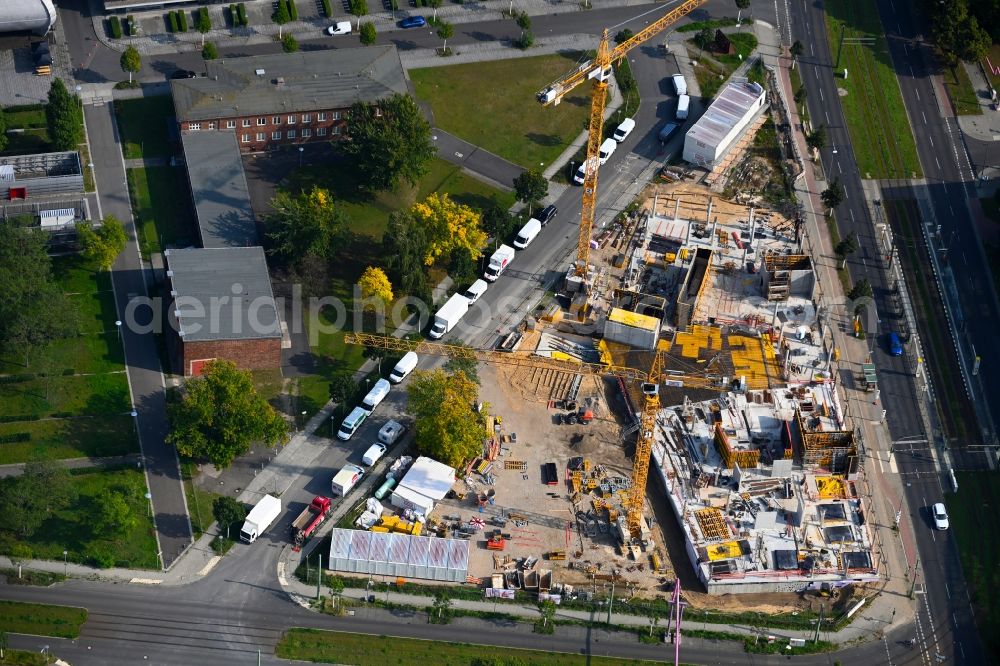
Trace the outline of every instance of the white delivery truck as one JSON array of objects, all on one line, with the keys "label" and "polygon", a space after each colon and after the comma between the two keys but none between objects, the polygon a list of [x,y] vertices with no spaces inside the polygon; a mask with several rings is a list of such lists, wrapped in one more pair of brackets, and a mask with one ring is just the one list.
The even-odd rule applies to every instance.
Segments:
[{"label": "white delivery truck", "polygon": [[267,530],[281,512],[281,500],[271,495],[264,495],[246,517],[240,532],[240,538],[243,542],[251,543]]},{"label": "white delivery truck", "polygon": [[608,138],[601,144],[599,152],[599,163],[602,167],[615,151],[618,144],[613,138]]},{"label": "white delivery truck", "polygon": [[374,410],[384,399],[390,391],[391,386],[388,380],[380,378],[365,397],[362,402],[361,408],[367,411],[370,415]]},{"label": "white delivery truck", "polygon": [[685,94],[678,97],[678,105],[676,113],[676,119],[681,120],[685,120],[688,118],[688,114],[690,102],[690,97]]},{"label": "white delivery truck", "polygon": [[411,351],[406,353],[394,367],[389,376],[389,380],[394,383],[400,383],[416,366],[418,362],[418,355]]},{"label": "white delivery truck", "polygon": [[467,298],[461,294],[454,294],[449,299],[435,315],[434,322],[430,332],[430,338],[439,339],[452,330],[459,320],[468,312],[469,302]]},{"label": "white delivery truck", "polygon": [[349,440],[362,425],[369,415],[369,412],[360,407],[355,407],[343,421],[337,433],[338,439],[345,441]]},{"label": "white delivery truck", "polygon": [[364,470],[359,466],[351,464],[347,464],[332,478],[331,490],[334,496],[344,496],[360,481],[364,474]]},{"label": "white delivery truck", "polygon": [[513,242],[513,246],[517,249],[525,249],[531,243],[541,230],[542,225],[539,219],[531,218],[521,229]]},{"label": "white delivery truck", "polygon": [[678,96],[683,95],[687,95],[687,90],[686,81],[683,75],[677,74],[673,75],[672,79],[675,92]]},{"label": "white delivery truck", "polygon": [[490,258],[488,266],[484,274],[484,278],[488,281],[493,282],[505,271],[515,255],[515,249],[504,244],[499,247]]}]

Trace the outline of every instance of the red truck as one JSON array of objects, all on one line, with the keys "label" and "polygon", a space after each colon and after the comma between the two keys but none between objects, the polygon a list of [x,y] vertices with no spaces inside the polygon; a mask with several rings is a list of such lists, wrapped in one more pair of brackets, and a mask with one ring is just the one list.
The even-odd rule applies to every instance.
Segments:
[{"label": "red truck", "polygon": [[291,525],[291,537],[296,546],[300,547],[324,521],[331,509],[331,499],[321,496],[316,496]]}]

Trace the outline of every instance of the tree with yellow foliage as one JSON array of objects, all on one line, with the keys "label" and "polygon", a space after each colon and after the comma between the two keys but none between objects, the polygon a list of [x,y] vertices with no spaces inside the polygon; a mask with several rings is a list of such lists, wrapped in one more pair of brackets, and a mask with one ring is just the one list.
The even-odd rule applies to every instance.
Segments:
[{"label": "tree with yellow foliage", "polygon": [[440,259],[447,259],[456,248],[466,248],[474,258],[479,257],[487,237],[481,226],[481,217],[479,213],[467,206],[452,201],[447,194],[432,193],[424,201],[413,206],[411,213],[425,233],[427,241],[427,248],[424,258],[425,265],[431,265]]},{"label": "tree with yellow foliage", "polygon": [[348,226],[348,220],[335,204],[332,194],[328,190],[315,186],[309,190],[295,195],[285,191],[279,191],[271,201],[274,212],[266,217],[267,235],[269,242],[269,252],[281,262],[291,265],[299,265],[306,256],[330,258],[343,240]]},{"label": "tree with yellow foliage", "polygon": [[392,286],[386,274],[381,268],[369,266],[365,270],[357,282],[362,296],[365,299],[364,310],[374,310],[375,308],[370,299],[376,299],[383,302],[387,306],[391,304],[393,300],[393,293]]},{"label": "tree with yellow foliage", "polygon": [[478,386],[461,371],[452,373],[438,369],[430,371],[415,371],[407,383],[408,411],[415,416],[415,444],[420,453],[434,458],[454,467],[459,467],[465,461],[481,453],[484,426],[482,417],[475,409],[478,392]]}]

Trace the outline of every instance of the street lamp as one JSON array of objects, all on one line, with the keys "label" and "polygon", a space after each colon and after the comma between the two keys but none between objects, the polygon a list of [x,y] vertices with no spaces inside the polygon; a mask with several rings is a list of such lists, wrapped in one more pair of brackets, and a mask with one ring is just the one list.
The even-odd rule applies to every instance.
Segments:
[{"label": "street lamp", "polygon": [[147,492],[144,495],[148,502],[148,516],[152,517],[152,505],[151,500],[152,496],[151,493]]},{"label": "street lamp", "polygon": [[306,409],[301,411],[301,416],[302,418],[300,424],[300,431],[304,429],[304,425],[305,419],[307,413]]},{"label": "street lamp", "polygon": [[304,146],[300,146],[298,147],[299,157],[299,167],[303,166],[302,165],[302,162],[304,150]]},{"label": "street lamp", "polygon": [[115,323],[119,341],[120,342],[122,341],[121,332],[122,321],[120,320],[116,320]]},{"label": "street lamp", "polygon": [[63,553],[64,557],[64,576],[68,576],[68,550],[64,549]]}]

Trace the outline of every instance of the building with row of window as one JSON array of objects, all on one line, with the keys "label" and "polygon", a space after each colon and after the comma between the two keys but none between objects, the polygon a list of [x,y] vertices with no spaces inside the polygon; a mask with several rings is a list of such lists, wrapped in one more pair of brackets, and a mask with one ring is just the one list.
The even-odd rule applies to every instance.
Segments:
[{"label": "building with row of window", "polygon": [[347,112],[355,102],[371,102],[407,91],[406,78],[397,49],[392,45],[354,49],[335,49],[208,61],[206,76],[171,81],[176,118],[182,133],[224,130],[234,132],[242,153],[259,152],[285,145],[337,139],[345,134]]}]

